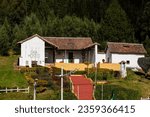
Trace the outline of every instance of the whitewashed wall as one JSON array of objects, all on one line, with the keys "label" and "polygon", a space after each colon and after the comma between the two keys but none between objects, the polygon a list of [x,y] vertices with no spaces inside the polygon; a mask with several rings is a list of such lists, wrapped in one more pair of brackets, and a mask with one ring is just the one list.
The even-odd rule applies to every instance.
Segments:
[{"label": "whitewashed wall", "polygon": [[104,59],[106,63],[106,54],[104,53],[98,53],[97,56],[97,62],[103,63],[102,59],[103,60]]},{"label": "whitewashed wall", "polygon": [[109,53],[109,48],[106,53],[106,62],[112,62],[112,56],[110,52]]},{"label": "whitewashed wall", "polygon": [[112,61],[110,62],[114,63],[118,63],[122,61],[126,61],[124,62],[129,61],[130,61],[130,64],[127,64],[126,67],[137,68],[135,67],[139,68],[139,66],[137,62],[138,58],[143,57],[144,57],[144,55],[132,54],[112,54]]},{"label": "whitewashed wall", "polygon": [[21,66],[25,66],[27,65],[31,67],[32,61],[37,61],[37,64],[43,66],[45,66],[45,42],[37,37],[35,37],[31,39],[22,43],[21,46],[21,56],[19,61],[19,65]]}]

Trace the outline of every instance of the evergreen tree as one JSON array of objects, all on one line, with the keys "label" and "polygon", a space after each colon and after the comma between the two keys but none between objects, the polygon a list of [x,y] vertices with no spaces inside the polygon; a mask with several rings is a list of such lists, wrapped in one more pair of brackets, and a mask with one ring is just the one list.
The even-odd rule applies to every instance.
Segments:
[{"label": "evergreen tree", "polygon": [[146,38],[147,34],[150,38],[150,2],[147,2],[147,3],[144,8],[143,14],[142,15],[138,21],[137,25],[138,27],[137,32],[139,39],[140,42],[143,42]]},{"label": "evergreen tree", "polygon": [[3,25],[6,29],[7,34],[9,37],[8,41],[10,42],[8,43],[12,43],[12,33],[10,23],[8,21],[7,16],[4,21]]},{"label": "evergreen tree", "polygon": [[9,41],[9,37],[8,32],[6,25],[3,24],[0,29],[0,49],[1,47],[0,51],[0,55],[8,55],[9,45],[10,45]]},{"label": "evergreen tree", "polygon": [[147,51],[147,55],[149,55],[150,57],[150,39],[148,35],[147,34],[145,41],[144,39],[143,44],[145,48]]},{"label": "evergreen tree", "polygon": [[9,4],[7,18],[8,16],[9,21],[13,27],[16,23],[18,24],[22,21],[27,14],[27,6],[26,1],[28,0],[10,0],[8,4]]},{"label": "evergreen tree", "polygon": [[48,20],[46,24],[46,35],[49,36],[62,36],[62,30],[61,26],[62,22],[61,24],[62,20],[57,17],[53,14],[51,14],[48,16]]},{"label": "evergreen tree", "polygon": [[27,36],[32,36],[30,35],[37,34],[42,35],[43,32],[42,27],[39,20],[35,14],[33,13],[29,16],[25,17],[23,24],[23,30],[26,31]]},{"label": "evergreen tree", "polygon": [[16,24],[14,28],[13,29],[13,34],[12,38],[13,36],[12,48],[15,52],[19,53],[20,51],[20,50],[19,47],[20,49],[19,44],[16,43],[18,42],[26,38],[27,38],[26,31],[24,30]]},{"label": "evergreen tree", "polygon": [[72,16],[65,16],[62,21],[62,25],[63,33],[64,36],[68,36],[70,37],[73,36],[71,37],[81,36],[81,28],[82,20],[74,16],[70,17]]},{"label": "evergreen tree", "polygon": [[132,28],[130,23],[129,22],[129,21],[125,12],[121,7],[117,0],[112,0],[112,1],[109,6],[107,10],[106,11],[104,18],[102,22],[102,26],[101,30],[103,40],[116,41],[132,42],[134,41],[133,36],[134,32],[133,34],[133,28]]}]

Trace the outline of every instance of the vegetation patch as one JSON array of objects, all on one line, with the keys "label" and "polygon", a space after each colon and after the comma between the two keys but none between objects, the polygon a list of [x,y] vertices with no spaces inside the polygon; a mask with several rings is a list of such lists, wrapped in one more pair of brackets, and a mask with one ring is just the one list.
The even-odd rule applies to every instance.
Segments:
[{"label": "vegetation patch", "polygon": [[113,98],[113,99],[118,100],[138,100],[142,98],[140,97],[148,97],[150,94],[150,81],[144,78],[139,75],[138,75],[131,70],[129,69],[127,69],[127,78],[123,79],[121,78],[117,78],[113,77],[113,78],[107,80],[108,82],[107,84],[103,84],[103,92],[102,89],[102,84],[97,84],[95,92],[95,95],[96,99],[101,100],[102,98],[102,91],[103,93],[103,99],[105,100],[109,100]]},{"label": "vegetation patch", "polygon": [[[140,91],[136,90],[138,89],[132,89],[119,86],[121,85],[106,84],[104,85],[103,86],[103,99],[106,100],[114,99],[117,100],[136,100],[140,99],[141,95]],[[98,85],[96,89],[95,95],[96,99],[101,100],[102,98],[102,86],[100,85]]]},{"label": "vegetation patch", "polygon": [[5,88],[8,87],[6,88],[18,87],[23,88],[24,86],[24,88],[28,87],[28,84],[23,74],[22,75],[19,71],[15,71],[14,68],[14,66],[13,65],[16,60],[17,60],[18,56],[9,56],[7,57],[0,57],[0,86],[1,88]]},{"label": "vegetation patch", "polygon": [[109,80],[117,78],[119,78],[120,74],[121,73],[112,70],[104,69],[99,69],[101,68],[97,69],[97,72],[94,68],[90,68],[92,69],[89,69],[89,72],[88,77],[92,79],[94,82],[95,80],[95,74],[96,76],[96,80],[98,81],[105,80]]}]

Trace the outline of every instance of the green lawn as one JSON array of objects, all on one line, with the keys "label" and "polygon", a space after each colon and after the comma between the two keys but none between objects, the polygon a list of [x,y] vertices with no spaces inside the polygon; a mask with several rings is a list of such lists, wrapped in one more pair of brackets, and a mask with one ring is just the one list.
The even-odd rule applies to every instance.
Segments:
[{"label": "green lawn", "polygon": [[18,56],[13,55],[15,56],[4,57],[0,56],[0,87],[3,88],[7,87],[10,88],[17,87],[22,88],[26,87],[24,88],[28,87],[28,84],[24,77],[25,76],[18,71],[15,71],[13,65],[16,60],[17,60]]},{"label": "green lawn", "polygon": [[[17,60],[18,56],[13,55],[13,56],[4,57],[0,56],[0,89],[9,88],[17,88],[15,87],[23,88],[27,88],[29,84],[30,88],[30,93],[16,92],[10,92],[6,93],[4,92],[0,92],[0,100],[33,100],[33,82],[29,82],[32,81],[34,81],[34,78],[38,78],[39,79],[37,83],[38,84],[37,89],[37,100],[60,100],[60,79],[54,80],[50,77],[48,69],[43,68],[45,67],[29,68],[31,69],[35,69],[36,71],[37,72],[33,72],[32,70],[29,72],[24,71],[26,72],[15,71],[13,66],[15,61]],[[69,81],[66,79],[64,79],[64,99],[67,100],[76,99],[76,98],[73,93],[72,93],[68,87],[69,86]],[[46,90],[41,92],[38,92],[45,88],[46,88]],[[25,75],[28,76],[29,79],[25,78]],[[46,86],[45,84],[46,82]],[[60,73],[60,70],[59,71]]]}]

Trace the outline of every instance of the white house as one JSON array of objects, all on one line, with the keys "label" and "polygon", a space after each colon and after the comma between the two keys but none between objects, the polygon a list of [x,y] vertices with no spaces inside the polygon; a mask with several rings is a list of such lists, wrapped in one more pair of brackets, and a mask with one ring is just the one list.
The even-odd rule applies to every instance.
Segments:
[{"label": "white house", "polygon": [[98,52],[97,58],[98,62],[102,63],[105,62],[106,62],[106,56],[105,52]]},{"label": "white house", "polygon": [[81,63],[88,62],[93,63],[96,65],[97,62],[99,62],[97,58],[98,54],[97,51],[99,50],[97,49],[99,44],[97,43],[93,43],[91,38],[87,37],[42,37],[36,34],[26,39],[19,42],[17,43],[21,44],[21,55],[19,59],[19,65],[22,66],[31,66],[36,63],[38,65],[45,66],[46,63],[65,62],[63,63]]},{"label": "white house", "polygon": [[138,58],[143,57],[144,57],[147,52],[146,51],[143,45],[144,44],[129,43],[125,43],[113,42],[109,42],[107,43],[106,54],[106,62],[113,63],[119,63],[123,61],[126,63],[126,67],[133,68],[139,68],[139,66],[137,62]]},{"label": "white house", "polygon": [[98,43],[93,43],[91,38],[89,37],[42,37],[36,34],[32,36],[17,43],[21,44],[21,55],[19,59],[19,66],[27,66],[31,67],[32,65],[36,63],[38,65],[45,66],[45,64],[61,62],[66,63],[83,63],[87,62],[92,63],[96,65],[98,62],[103,63],[103,62],[114,63],[119,63],[123,61],[126,63],[126,67],[135,68],[139,67],[137,62],[138,58],[143,57],[145,56],[146,52],[142,44],[130,43],[109,42],[107,43],[107,47],[105,53],[103,52],[98,52]]}]

